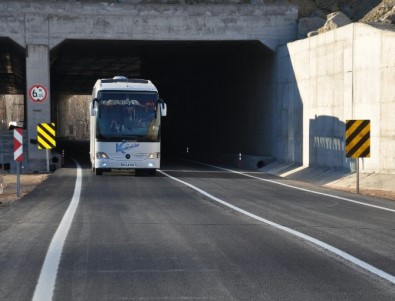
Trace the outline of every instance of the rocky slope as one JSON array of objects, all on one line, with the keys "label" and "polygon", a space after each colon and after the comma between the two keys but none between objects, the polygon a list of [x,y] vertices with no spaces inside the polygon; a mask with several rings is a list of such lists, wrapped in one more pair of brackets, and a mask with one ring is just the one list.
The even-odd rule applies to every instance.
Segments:
[{"label": "rocky slope", "polygon": [[[299,9],[299,17],[298,32],[299,38],[315,35],[332,29],[346,25],[352,22],[362,22],[374,25],[379,25],[383,28],[395,30],[395,0],[307,0],[287,0],[286,2],[296,5]],[[266,0],[264,2],[278,3],[277,0],[270,1]]]}]

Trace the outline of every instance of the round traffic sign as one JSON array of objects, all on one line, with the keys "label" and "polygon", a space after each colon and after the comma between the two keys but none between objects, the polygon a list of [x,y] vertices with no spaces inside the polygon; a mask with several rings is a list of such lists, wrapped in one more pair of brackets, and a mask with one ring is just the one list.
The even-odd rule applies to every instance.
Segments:
[{"label": "round traffic sign", "polygon": [[48,91],[43,85],[37,84],[31,87],[29,91],[29,96],[32,101],[36,103],[40,103],[45,101],[47,99],[48,95]]}]

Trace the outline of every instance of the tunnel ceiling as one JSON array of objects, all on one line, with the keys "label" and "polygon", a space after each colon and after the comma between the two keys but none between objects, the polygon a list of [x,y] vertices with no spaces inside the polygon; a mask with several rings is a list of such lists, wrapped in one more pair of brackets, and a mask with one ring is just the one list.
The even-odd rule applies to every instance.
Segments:
[{"label": "tunnel ceiling", "polygon": [[[123,75],[132,78],[145,78],[153,80],[159,86],[165,84],[186,73],[188,77],[199,76],[205,72],[204,66],[212,71],[219,60],[228,60],[230,65],[241,59],[240,55],[250,55],[253,51],[265,54],[272,54],[271,50],[257,41],[122,41],[100,40],[67,40],[50,51],[51,69],[50,73],[51,79],[51,93],[53,97],[59,94],[90,94],[95,81],[99,78],[113,77],[115,75]],[[0,38],[0,94],[23,94],[26,89],[25,64],[25,50],[8,38]]]},{"label": "tunnel ceiling", "polygon": [[[115,41],[97,40],[93,41],[67,40],[51,51],[51,93],[82,94],[90,94],[95,81],[99,78],[113,77],[115,75],[122,75],[132,78],[143,78],[150,79],[159,85],[180,76],[179,70],[193,77],[195,73],[202,73],[205,64],[215,65],[216,61],[226,57],[231,60],[237,60],[237,56],[241,53],[245,53],[244,49],[255,49],[261,53],[271,53],[271,51],[258,41],[129,41]],[[229,58],[234,55],[234,59]]]},{"label": "tunnel ceiling", "polygon": [[8,38],[0,38],[0,94],[23,94],[25,90],[25,50],[20,46]]}]

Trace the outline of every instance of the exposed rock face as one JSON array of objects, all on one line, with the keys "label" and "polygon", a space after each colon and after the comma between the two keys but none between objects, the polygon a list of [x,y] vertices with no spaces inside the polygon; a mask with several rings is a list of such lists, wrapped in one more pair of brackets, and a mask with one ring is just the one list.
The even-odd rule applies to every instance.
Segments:
[{"label": "exposed rock face", "polygon": [[299,19],[298,28],[298,38],[305,38],[310,32],[315,31],[319,28],[321,28],[326,22],[327,21],[323,18],[319,17],[303,17]]},{"label": "exposed rock face", "polygon": [[309,37],[335,29],[349,24],[352,22],[350,18],[341,12],[335,12],[328,15],[326,22],[323,18],[319,17],[299,18],[298,30],[299,38],[302,38],[307,36]]},{"label": "exposed rock face", "polygon": [[381,22],[386,23],[395,24],[395,0],[386,0],[384,1],[383,1],[377,6],[364,16],[364,17],[359,21],[368,23]]},{"label": "exposed rock face", "polygon": [[[386,24],[395,28],[395,0],[373,0],[369,1],[347,0],[314,0],[318,10],[316,10],[311,15],[299,18],[298,34],[299,38],[309,37],[349,24],[354,21],[364,22],[365,23]],[[323,14],[328,13],[327,19],[324,25],[320,25],[320,20],[316,18],[322,18],[319,13]],[[296,5],[300,5],[303,0],[289,0],[287,1]]]},{"label": "exposed rock face", "polygon": [[332,0],[315,0],[316,4],[319,9],[327,11],[335,11],[339,9],[338,3],[342,1]]},{"label": "exposed rock face", "polygon": [[328,31],[334,29],[350,24],[352,22],[348,16],[341,12],[335,12],[333,13],[332,13],[327,16],[327,20],[323,27],[322,27],[318,29],[318,33],[323,33]]},{"label": "exposed rock face", "polygon": [[384,15],[383,17],[379,19],[380,21],[384,23],[395,24],[395,6],[393,7],[392,8],[392,9],[385,14]]}]

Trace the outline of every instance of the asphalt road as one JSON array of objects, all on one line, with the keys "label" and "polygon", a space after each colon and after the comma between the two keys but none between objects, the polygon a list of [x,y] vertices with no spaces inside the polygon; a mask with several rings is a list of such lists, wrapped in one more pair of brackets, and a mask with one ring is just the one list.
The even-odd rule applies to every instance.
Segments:
[{"label": "asphalt road", "polygon": [[[81,169],[81,191],[77,199],[75,192],[77,168],[71,166],[57,171],[41,186],[26,197],[12,205],[0,208],[0,300],[32,300],[38,286],[38,279],[44,277],[44,295],[53,293],[53,300],[395,300],[395,283],[390,281],[395,274],[395,202],[327,190],[319,192],[334,194],[339,198],[304,191],[277,184],[297,184],[263,174],[240,174],[188,162],[163,162],[162,172],[154,176],[136,176],[126,173],[114,172],[95,177],[88,167]],[[60,245],[61,258],[58,262],[52,258],[47,262],[56,270],[54,279],[43,275],[42,269],[48,249]],[[56,241],[49,247],[57,227],[65,223],[63,217],[70,209],[69,204],[75,205],[70,222],[70,226],[64,234],[64,245]],[[327,250],[326,245],[353,256],[349,260],[335,251]],[[359,259],[367,268],[352,259]],[[380,272],[390,277],[385,279]]]}]

